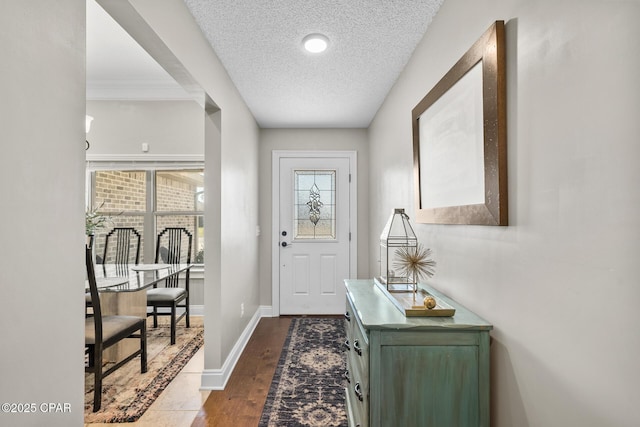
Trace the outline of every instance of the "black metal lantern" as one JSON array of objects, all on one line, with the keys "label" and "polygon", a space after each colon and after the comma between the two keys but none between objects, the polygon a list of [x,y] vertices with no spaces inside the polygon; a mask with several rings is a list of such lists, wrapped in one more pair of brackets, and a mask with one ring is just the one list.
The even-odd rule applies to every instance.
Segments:
[{"label": "black metal lantern", "polygon": [[385,286],[389,292],[414,292],[417,286],[416,279],[413,275],[405,271],[402,272],[393,266],[397,263],[397,259],[403,248],[414,248],[418,246],[417,238],[409,222],[409,217],[405,213],[404,208],[395,208],[392,213],[384,228],[380,237],[380,276],[375,279],[380,283]]}]

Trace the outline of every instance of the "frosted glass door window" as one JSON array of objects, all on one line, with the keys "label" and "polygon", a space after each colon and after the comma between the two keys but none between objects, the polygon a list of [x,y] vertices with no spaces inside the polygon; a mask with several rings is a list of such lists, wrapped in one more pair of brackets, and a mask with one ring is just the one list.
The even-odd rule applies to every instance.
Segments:
[{"label": "frosted glass door window", "polygon": [[336,189],[335,182],[336,170],[294,170],[294,239],[336,239]]}]

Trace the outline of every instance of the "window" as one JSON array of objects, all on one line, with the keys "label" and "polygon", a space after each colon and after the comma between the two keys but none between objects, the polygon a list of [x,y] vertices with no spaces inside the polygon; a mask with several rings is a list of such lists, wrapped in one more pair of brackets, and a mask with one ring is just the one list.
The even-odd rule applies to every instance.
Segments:
[{"label": "window", "polygon": [[141,235],[141,253],[140,262],[149,263],[154,262],[156,237],[165,227],[184,227],[193,235],[193,244],[190,261],[201,265],[204,261],[204,169],[148,170],[128,170],[124,168],[115,170],[97,170],[91,172],[90,198],[92,208],[112,218],[109,224],[95,236],[95,251],[97,256],[101,257],[104,251],[104,238],[107,232],[114,227],[134,227]]},{"label": "window", "polygon": [[190,231],[193,237],[192,261],[201,264],[204,258],[204,223],[203,219],[204,205],[204,174],[202,170],[184,170],[182,171],[159,171],[155,172],[155,228],[158,234],[167,227],[183,227]]}]

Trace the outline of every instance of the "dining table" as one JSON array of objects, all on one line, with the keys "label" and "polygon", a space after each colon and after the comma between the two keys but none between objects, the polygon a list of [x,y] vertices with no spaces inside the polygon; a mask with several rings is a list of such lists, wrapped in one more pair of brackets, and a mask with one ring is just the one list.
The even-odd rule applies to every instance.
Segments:
[{"label": "dining table", "polygon": [[[194,264],[96,264],[94,268],[98,290],[100,294],[101,307],[103,316],[114,315],[128,315],[146,318],[147,314],[147,307],[146,290],[164,281],[164,280],[188,271]],[[139,344],[132,339],[126,339],[105,351],[105,360],[118,362],[135,350]],[[189,279],[186,273],[184,281]],[[88,293],[88,282],[85,286]]]}]

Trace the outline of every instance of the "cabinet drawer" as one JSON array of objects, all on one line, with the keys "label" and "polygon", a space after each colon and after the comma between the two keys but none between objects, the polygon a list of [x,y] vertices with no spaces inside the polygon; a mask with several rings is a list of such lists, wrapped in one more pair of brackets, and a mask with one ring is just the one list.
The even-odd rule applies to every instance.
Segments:
[{"label": "cabinet drawer", "polygon": [[347,299],[346,319],[351,319],[346,321],[347,339],[347,343],[345,343],[345,349],[347,349],[347,361],[351,365],[350,370],[360,378],[364,379],[364,385],[368,391],[369,365],[369,347],[368,338],[356,315],[354,315],[355,311],[348,298]]},{"label": "cabinet drawer", "polygon": [[348,352],[347,359],[350,363],[352,369],[357,376],[363,380],[362,383],[368,390],[369,366],[369,345],[360,332],[358,328],[355,328],[354,333],[350,342],[350,349]]},{"label": "cabinet drawer", "polygon": [[368,426],[368,410],[369,412],[368,396],[362,385],[362,378],[349,372],[350,378],[345,390],[346,394],[347,409],[349,421],[349,425],[354,427],[357,426],[363,427]]},{"label": "cabinet drawer", "polygon": [[347,361],[348,381],[346,391],[349,425],[352,427],[358,426],[363,427],[368,426],[369,406],[369,348],[368,339],[352,305],[347,297],[346,305],[345,322],[347,341],[345,348],[347,352]]}]

